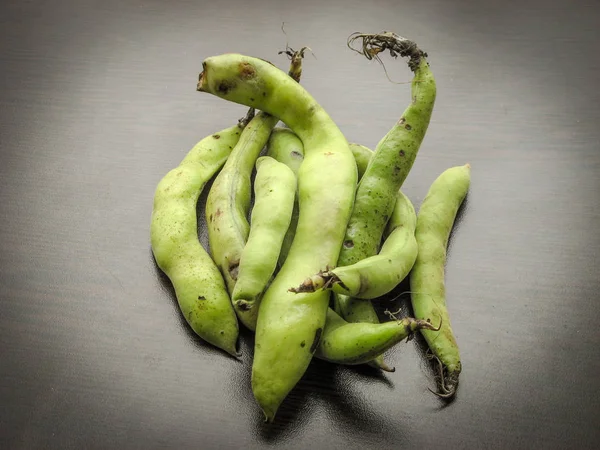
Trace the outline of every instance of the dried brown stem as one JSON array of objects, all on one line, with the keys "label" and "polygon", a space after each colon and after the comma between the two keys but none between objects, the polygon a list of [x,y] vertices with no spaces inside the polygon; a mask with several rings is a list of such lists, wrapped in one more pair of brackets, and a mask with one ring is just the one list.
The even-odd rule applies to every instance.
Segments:
[{"label": "dried brown stem", "polygon": [[[384,31],[383,33],[371,34],[356,32],[350,35],[347,42],[349,48],[364,56],[369,60],[375,59],[383,65],[378,53],[388,50],[391,56],[395,58],[398,56],[405,57],[409,57],[409,68],[414,72],[418,67],[423,57],[427,57],[427,54],[418,48],[415,42],[400,36],[392,32]],[[352,46],[359,39],[363,41],[358,49]]]}]

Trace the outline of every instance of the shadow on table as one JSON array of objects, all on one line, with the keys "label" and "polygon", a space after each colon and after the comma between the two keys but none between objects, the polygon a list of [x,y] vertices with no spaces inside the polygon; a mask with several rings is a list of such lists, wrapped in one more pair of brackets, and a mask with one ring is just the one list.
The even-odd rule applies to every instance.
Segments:
[{"label": "shadow on table", "polygon": [[341,366],[314,358],[303,377],[281,405],[274,422],[270,425],[264,422],[262,417],[259,413],[254,423],[256,436],[263,442],[272,443],[282,442],[300,433],[316,415],[321,415],[315,406],[322,405],[334,432],[348,436],[355,436],[361,439],[371,436],[384,440],[398,435],[397,425],[390,423],[388,414],[379,411],[365,395],[359,395],[354,388],[365,383],[382,383],[389,389],[393,389],[393,383],[378,370],[364,365],[358,366]]},{"label": "shadow on table", "polygon": [[164,291],[169,293],[169,295],[177,312],[177,316],[181,327],[193,342],[204,351],[210,352],[231,358],[233,360],[237,359],[224,351],[206,342],[197,335],[189,325],[180,311],[175,291],[173,286],[167,275],[159,268],[150,248],[150,254],[156,274]]}]

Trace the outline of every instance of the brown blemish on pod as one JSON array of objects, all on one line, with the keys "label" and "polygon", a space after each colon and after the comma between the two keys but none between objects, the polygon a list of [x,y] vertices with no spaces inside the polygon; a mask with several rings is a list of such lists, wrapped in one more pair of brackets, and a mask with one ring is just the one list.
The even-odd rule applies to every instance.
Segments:
[{"label": "brown blemish on pod", "polygon": [[256,72],[254,68],[251,64],[246,62],[243,62],[239,64],[240,74],[240,78],[245,79],[245,80],[253,78],[256,74]]},{"label": "brown blemish on pod", "polygon": [[216,89],[219,94],[223,95],[227,95],[236,85],[233,81],[225,79],[219,82]]}]

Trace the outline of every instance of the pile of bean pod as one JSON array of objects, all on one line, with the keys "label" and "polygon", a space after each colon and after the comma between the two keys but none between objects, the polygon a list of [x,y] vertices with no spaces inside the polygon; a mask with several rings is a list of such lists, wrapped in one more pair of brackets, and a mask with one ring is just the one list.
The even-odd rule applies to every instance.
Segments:
[{"label": "pile of bean pod", "polygon": [[[201,140],[159,183],[155,193],[151,225],[151,244],[156,263],[172,282],[180,309],[190,327],[205,341],[237,357],[239,322],[256,333],[252,366],[252,391],[267,421],[272,422],[281,403],[302,377],[314,356],[340,365],[368,364],[382,370],[393,371],[384,361],[384,352],[419,331],[424,337],[437,371],[437,396],[451,399],[456,393],[461,364],[445,301],[444,276],[447,242],[458,210],[470,186],[470,165],[448,168],[433,183],[416,216],[412,203],[400,190],[414,162],[429,125],[436,97],[436,83],[425,54],[411,41],[390,32],[375,34],[352,34],[347,45],[370,59],[378,59],[381,51],[406,58],[413,76],[409,106],[373,151],[361,145],[349,143],[330,116],[300,84],[304,48],[298,52],[288,51],[292,63],[287,74],[263,59],[232,53],[205,58],[196,89],[251,108],[244,119]],[[408,276],[414,317],[398,318],[392,314],[381,324],[372,303],[394,289]],[[210,254],[203,248],[197,236],[197,201],[206,183],[214,177],[205,208]]]}]

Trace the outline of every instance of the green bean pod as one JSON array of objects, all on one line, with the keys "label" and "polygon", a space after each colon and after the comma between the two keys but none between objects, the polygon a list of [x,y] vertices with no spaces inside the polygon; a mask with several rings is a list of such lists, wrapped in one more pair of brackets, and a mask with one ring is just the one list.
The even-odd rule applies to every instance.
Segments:
[{"label": "green bean pod", "polygon": [[434,181],[421,205],[417,218],[416,235],[419,250],[416,262],[410,274],[411,300],[415,317],[420,318],[431,317],[434,322],[438,320],[442,323],[440,333],[432,333],[423,329],[422,333],[433,355],[441,366],[438,381],[439,396],[449,398],[455,394],[461,369],[460,352],[451,325],[445,297],[445,268],[448,239],[454,223],[457,212],[467,194],[470,183],[470,164],[447,169]]},{"label": "green bean pod", "polygon": [[[232,151],[223,168],[217,176],[208,194],[205,211],[211,255],[223,275],[228,291],[232,294],[238,277],[240,258],[248,237],[250,226],[247,219],[251,201],[251,177],[255,162],[267,141],[272,129],[278,121],[276,117],[260,111],[248,124],[242,133],[239,141]],[[255,308],[244,309],[246,305],[241,308],[239,304],[234,303],[234,308],[241,322],[250,329],[254,329],[257,315]]]},{"label": "green bean pod", "polygon": [[154,197],[150,231],[152,249],[157,265],[168,277],[173,285],[180,309],[186,321],[196,334],[209,343],[237,356],[238,323],[234,312],[222,277],[217,267],[198,240],[196,203],[205,184],[222,166],[233,148],[239,140],[244,124],[240,124],[223,130],[200,141],[187,155],[178,167],[168,172],[158,184]]},{"label": "green bean pod", "polygon": [[306,279],[299,287],[290,289],[294,292],[313,292],[318,289],[329,289],[336,293],[363,299],[372,299],[385,295],[396,287],[408,274],[413,266],[416,259],[418,250],[415,236],[416,216],[414,208],[410,201],[402,192],[398,192],[396,203],[394,210],[387,227],[387,236],[379,254],[364,259],[350,266],[343,266],[320,272]]},{"label": "green bean pod", "polygon": [[[271,64],[260,59],[237,54],[226,54],[205,59],[197,90],[211,93],[224,99],[254,107],[278,117],[292,129],[302,140],[305,156],[298,174],[299,215],[296,233],[287,258],[262,298],[258,316],[252,372],[252,387],[254,395],[264,413],[266,421],[272,421],[281,403],[304,374],[320,341],[328,307],[328,293],[323,291],[306,294],[295,294],[288,292],[288,287],[299,284],[306,275],[337,262],[344,235],[344,228],[352,210],[357,178],[356,164],[345,137],[327,113],[305,89]],[[319,227],[318,233],[314,232],[316,223]]]},{"label": "green bean pod", "polygon": [[348,323],[330,308],[327,313],[327,321],[320,344],[315,355],[320,358],[328,361],[348,365],[353,365],[367,363],[393,346],[405,339],[410,339],[416,330],[436,330],[432,324],[425,320],[418,320],[411,318],[406,318],[378,324],[368,323]]},{"label": "green bean pod", "polygon": [[[296,177],[299,169],[304,157],[304,150],[302,142],[294,132],[287,128],[281,127],[277,127],[273,129],[267,145],[267,151],[266,155],[272,157],[276,160],[286,165],[292,170]],[[293,209],[290,224],[283,241],[277,265],[282,266],[286,258],[295,235],[299,214],[298,194],[296,194],[294,201]]]},{"label": "green bean pod", "polygon": [[296,177],[289,167],[268,156],[258,158],[256,164],[257,172],[254,185],[255,193],[255,202],[252,210],[250,230],[248,240],[241,254],[238,277],[232,295],[232,300],[236,308],[245,310],[257,317],[258,313],[257,302],[269,283],[275,271],[283,240],[290,223],[296,189]]},{"label": "green bean pod", "polygon": [[411,89],[412,100],[398,121],[380,141],[357,188],[355,204],[347,229],[343,247],[339,256],[338,266],[353,264],[378,252],[386,225],[393,211],[397,194],[411,169],[428,127],[434,106],[436,95],[436,83],[424,53],[408,40],[410,61],[409,65],[414,73]]},{"label": "green bean pod", "polygon": [[[347,227],[344,243],[337,264],[339,266],[349,266],[378,253],[385,227],[393,211],[396,197],[414,162],[428,127],[433,110],[436,96],[436,83],[424,54],[413,42],[391,33],[385,33],[377,35],[356,34],[349,39],[349,46],[356,39],[363,39],[363,52],[358,52],[370,59],[387,49],[393,55],[409,56],[409,67],[414,73],[411,89],[412,100],[398,121],[380,141],[357,188],[355,205]],[[378,318],[371,302],[343,295],[335,295],[336,308],[347,321],[357,320],[378,323]]]}]

